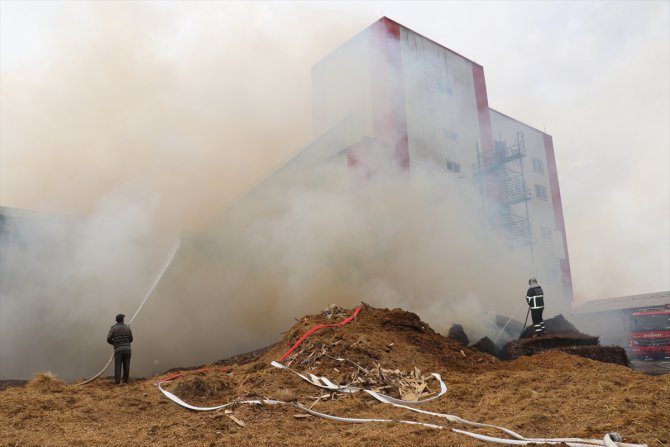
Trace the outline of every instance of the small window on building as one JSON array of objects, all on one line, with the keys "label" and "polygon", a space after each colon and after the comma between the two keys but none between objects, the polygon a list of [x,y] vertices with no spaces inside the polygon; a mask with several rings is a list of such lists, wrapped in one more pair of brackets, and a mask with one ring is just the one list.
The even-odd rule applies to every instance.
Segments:
[{"label": "small window on building", "polygon": [[457,141],[459,136],[457,132],[452,131],[448,129],[443,129],[443,135],[446,140],[453,141]]},{"label": "small window on building", "polygon": [[551,228],[543,226],[540,227],[541,233],[541,235],[544,240],[551,241],[553,238],[553,232],[552,228]]},{"label": "small window on building", "polygon": [[541,185],[535,185],[535,192],[536,198],[543,200],[548,200],[547,192],[546,187],[545,187]]},{"label": "small window on building", "polygon": [[536,173],[540,174],[544,174],[544,166],[542,160],[541,160],[534,158],[532,159],[533,167],[533,171]]},{"label": "small window on building", "polygon": [[459,163],[449,160],[447,160],[447,169],[451,171],[460,173],[461,171],[461,166]]}]

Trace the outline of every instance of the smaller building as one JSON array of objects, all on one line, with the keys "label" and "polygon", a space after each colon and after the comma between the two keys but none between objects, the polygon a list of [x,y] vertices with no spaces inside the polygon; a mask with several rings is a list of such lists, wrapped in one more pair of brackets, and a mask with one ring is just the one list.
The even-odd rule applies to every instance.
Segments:
[{"label": "smaller building", "polygon": [[[659,292],[595,300],[587,302],[573,309],[573,314],[571,320],[580,331],[600,337],[601,345],[620,345],[627,349],[631,355],[630,343],[634,333],[642,331],[634,323],[634,317],[642,315],[649,316],[662,312],[665,323],[664,331],[654,331],[661,333],[651,335],[662,335],[666,332],[670,333],[670,315],[665,316],[670,310],[670,291]],[[658,336],[653,343],[659,343],[663,341],[670,343],[670,339],[666,340],[667,336]],[[659,329],[654,326],[647,329]],[[658,316],[653,318],[659,320]]]}]

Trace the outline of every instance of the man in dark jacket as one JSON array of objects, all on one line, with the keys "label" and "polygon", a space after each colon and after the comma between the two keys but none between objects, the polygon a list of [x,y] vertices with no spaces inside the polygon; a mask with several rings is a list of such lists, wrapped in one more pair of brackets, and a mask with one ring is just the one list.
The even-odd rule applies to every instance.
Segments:
[{"label": "man in dark jacket", "polygon": [[528,281],[529,287],[526,297],[527,302],[530,308],[534,330],[533,336],[538,336],[543,335],[545,331],[545,327],[542,315],[544,308],[544,297],[542,288],[538,284],[536,278],[532,278]]},{"label": "man in dark jacket", "polygon": [[114,346],[115,370],[115,381],[118,385],[121,380],[121,371],[123,367],[123,382],[128,384],[131,353],[131,344],[133,337],[130,327],[124,324],[125,315],[119,313],[116,317],[116,324],[111,327],[107,336],[107,342]]}]

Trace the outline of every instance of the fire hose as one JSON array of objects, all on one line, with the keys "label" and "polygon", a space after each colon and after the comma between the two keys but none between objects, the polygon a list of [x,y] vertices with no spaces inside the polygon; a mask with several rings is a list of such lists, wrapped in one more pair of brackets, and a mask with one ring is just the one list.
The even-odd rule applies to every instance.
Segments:
[{"label": "fire hose", "polygon": [[336,327],[343,326],[351,321],[356,317],[363,307],[363,304],[360,304],[354,311],[351,316],[344,320],[338,323],[332,324],[323,324],[317,325],[313,327],[307,332],[287,351],[280,357],[279,361],[283,361],[287,357],[306,339],[312,334],[318,330],[327,327]]},{"label": "fire hose", "polygon": [[519,336],[520,339],[526,328],[528,319],[530,312],[530,306],[527,311],[527,314],[524,323],[524,325],[521,332]]},{"label": "fire hose", "polygon": [[[172,248],[166,262],[160,272],[151,286],[134,314],[127,324],[130,325],[138,314],[150,296],[172,261],[176,253],[180,246],[180,240],[178,239]],[[82,382],[75,384],[79,386],[90,383],[104,373],[111,363],[114,357],[114,353],[113,352],[109,359],[103,368],[94,376]]]}]

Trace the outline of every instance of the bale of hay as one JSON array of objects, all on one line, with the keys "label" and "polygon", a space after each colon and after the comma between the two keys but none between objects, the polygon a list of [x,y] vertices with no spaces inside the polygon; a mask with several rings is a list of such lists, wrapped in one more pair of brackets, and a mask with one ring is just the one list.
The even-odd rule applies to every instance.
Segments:
[{"label": "bale of hay", "polygon": [[616,364],[628,367],[630,367],[630,362],[624,348],[620,346],[601,346],[573,346],[561,348],[559,350],[566,353],[583,357],[602,362]]},{"label": "bale of hay", "polygon": [[490,338],[484,337],[475,344],[471,346],[480,351],[488,354],[498,358],[502,358],[502,352]]},{"label": "bale of hay", "polygon": [[460,342],[466,346],[469,344],[469,339],[464,330],[462,325],[458,324],[453,324],[448,332],[448,336]]},{"label": "bale of hay", "polygon": [[598,346],[598,337],[577,333],[561,333],[563,334],[547,335],[538,337],[526,338],[511,341],[504,345],[502,349],[502,358],[508,360],[512,360],[525,355],[527,356],[536,354],[547,350],[578,346]]}]

